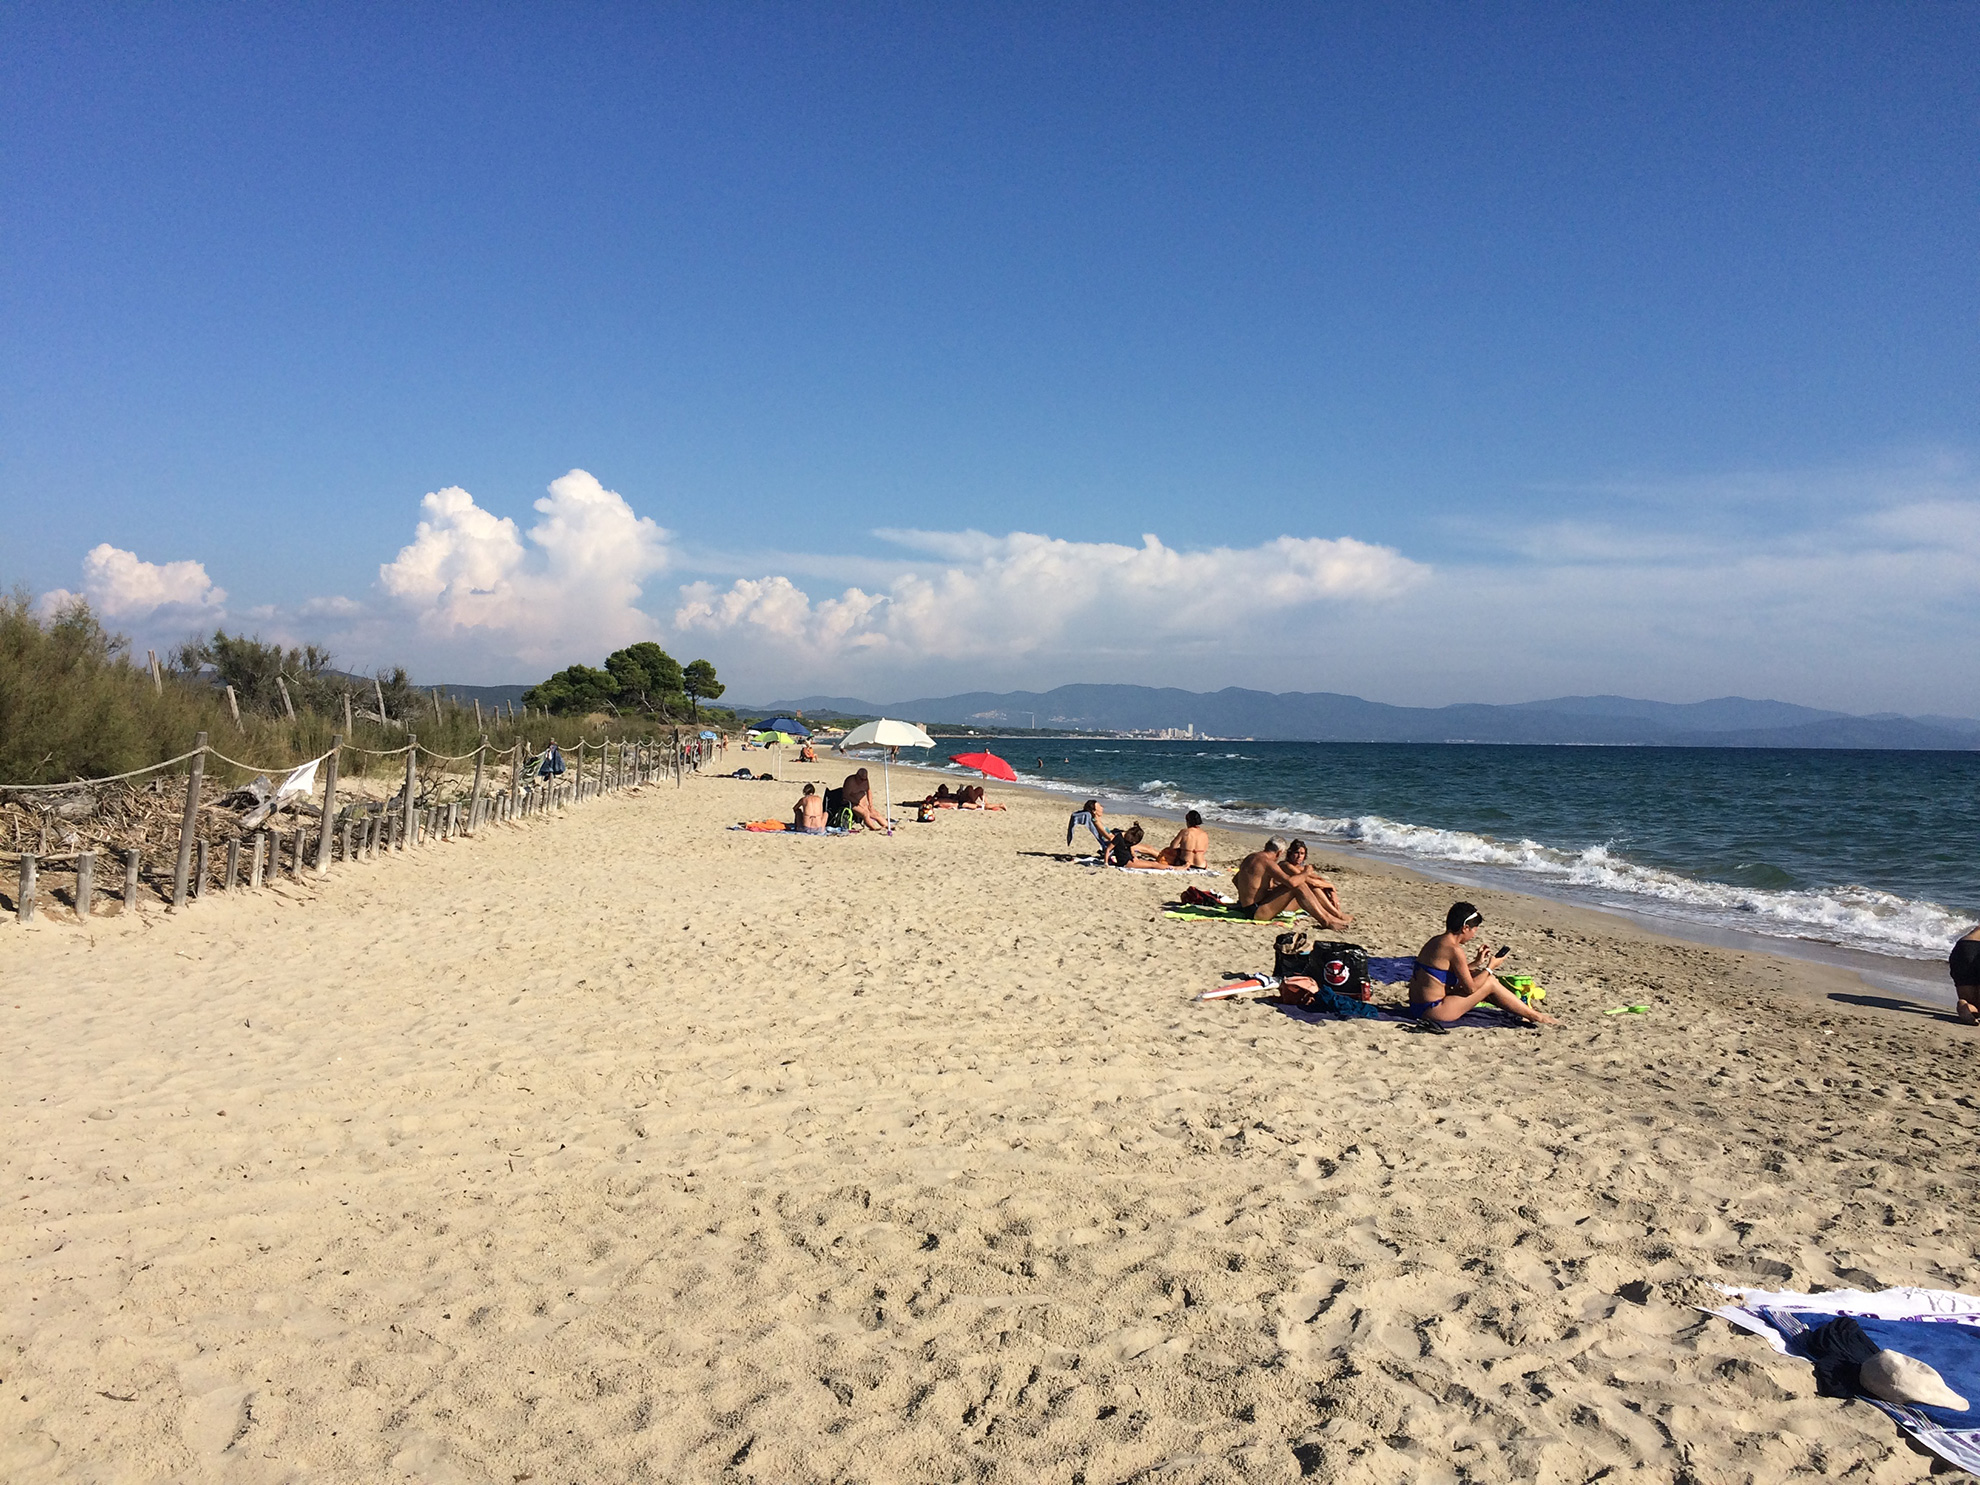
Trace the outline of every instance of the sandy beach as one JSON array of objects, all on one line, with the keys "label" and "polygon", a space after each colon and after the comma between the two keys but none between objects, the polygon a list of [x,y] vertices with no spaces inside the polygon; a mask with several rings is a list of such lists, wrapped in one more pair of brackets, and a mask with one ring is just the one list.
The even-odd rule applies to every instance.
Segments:
[{"label": "sandy beach", "polygon": [[[0,1476],[9,1481],[1227,1481],[1923,1480],[1933,1465],[1872,1407],[1817,1397],[1809,1369],[1693,1308],[1714,1283],[1979,1289],[1976,1034],[1929,1010],[1885,1010],[1844,970],[1661,939],[1605,916],[1531,898],[1479,893],[1489,932],[1548,987],[1559,1031],[1463,1030],[1445,1037],[1192,997],[1227,973],[1271,967],[1270,927],[1165,919],[1159,905],[1195,878],[1137,876],[1063,861],[1064,802],[999,788],[1004,813],[946,813],[886,838],[802,838],[727,831],[738,819],[787,816],[795,785],[692,778],[313,879],[80,926],[62,908],[0,931],[0,1013],[8,1017],[0,1324]],[[1454,890],[1392,866],[1325,856],[1371,953],[1410,954],[1438,924]]]}]

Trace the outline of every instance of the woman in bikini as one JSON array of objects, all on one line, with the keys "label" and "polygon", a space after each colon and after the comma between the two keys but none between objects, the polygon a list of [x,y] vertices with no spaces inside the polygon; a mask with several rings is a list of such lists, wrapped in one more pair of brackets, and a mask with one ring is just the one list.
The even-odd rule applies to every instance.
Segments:
[{"label": "woman in bikini", "polygon": [[1468,902],[1457,902],[1447,913],[1446,931],[1430,939],[1416,955],[1409,992],[1411,1013],[1429,1025],[1442,1028],[1487,1001],[1530,1023],[1538,1025],[1559,1025],[1558,1019],[1530,1007],[1498,983],[1490,968],[1497,957],[1490,945],[1480,943],[1469,961],[1464,953],[1484,921],[1476,908]]}]

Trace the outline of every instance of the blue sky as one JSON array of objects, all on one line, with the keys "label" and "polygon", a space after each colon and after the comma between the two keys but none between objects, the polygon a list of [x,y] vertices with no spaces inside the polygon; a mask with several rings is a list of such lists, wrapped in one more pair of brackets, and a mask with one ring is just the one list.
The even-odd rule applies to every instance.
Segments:
[{"label": "blue sky", "polygon": [[714,661],[748,695],[811,689],[873,696],[1082,680],[1340,690],[1427,704],[1607,690],[1684,700],[1735,691],[1849,708],[1968,712],[1980,673],[1980,255],[1980,11],[1971,6],[1021,7],[56,7],[25,4],[0,15],[0,579],[89,595],[143,642],[213,623],[328,641],[353,665],[406,661],[425,679],[521,680],[645,635]]}]

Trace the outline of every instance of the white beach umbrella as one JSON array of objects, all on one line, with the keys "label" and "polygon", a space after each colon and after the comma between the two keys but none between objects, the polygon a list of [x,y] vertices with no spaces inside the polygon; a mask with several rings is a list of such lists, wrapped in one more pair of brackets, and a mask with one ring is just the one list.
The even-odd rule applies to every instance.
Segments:
[{"label": "white beach umbrella", "polygon": [[[835,746],[841,752],[863,747],[886,749],[905,747],[933,748],[934,740],[915,724],[883,718],[859,725],[839,740]],[[882,757],[887,820],[891,830],[891,788],[889,754],[883,752]]]}]

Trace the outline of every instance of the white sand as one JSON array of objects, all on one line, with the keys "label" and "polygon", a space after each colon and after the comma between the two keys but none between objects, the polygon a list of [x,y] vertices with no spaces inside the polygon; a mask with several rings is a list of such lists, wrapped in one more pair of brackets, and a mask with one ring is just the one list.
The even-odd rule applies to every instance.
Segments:
[{"label": "white sand", "polygon": [[[1271,929],[1163,920],[1156,905],[1179,884],[1062,864],[1063,809],[1007,790],[1009,813],[944,816],[889,839],[780,838],[722,831],[741,816],[786,813],[792,787],[698,780],[585,804],[564,817],[167,915],[0,926],[0,1013],[8,1017],[0,1284],[0,1477],[8,1481],[993,1481],[1398,1480],[1643,1480],[1924,1479],[1930,1467],[1878,1412],[1816,1397],[1807,1369],[1687,1307],[1708,1281],[1977,1287],[1975,1037],[1940,1019],[1870,1015],[1823,999],[1854,979],[1823,968],[1654,940],[1596,915],[1504,895],[1478,898],[1570,1024],[1561,1033],[1461,1032],[1444,1038],[1189,999],[1225,971],[1269,966]],[[1338,873],[1371,951],[1408,954],[1435,927],[1452,890],[1388,868]],[[1599,1014],[1647,998],[1649,1017]]]}]

